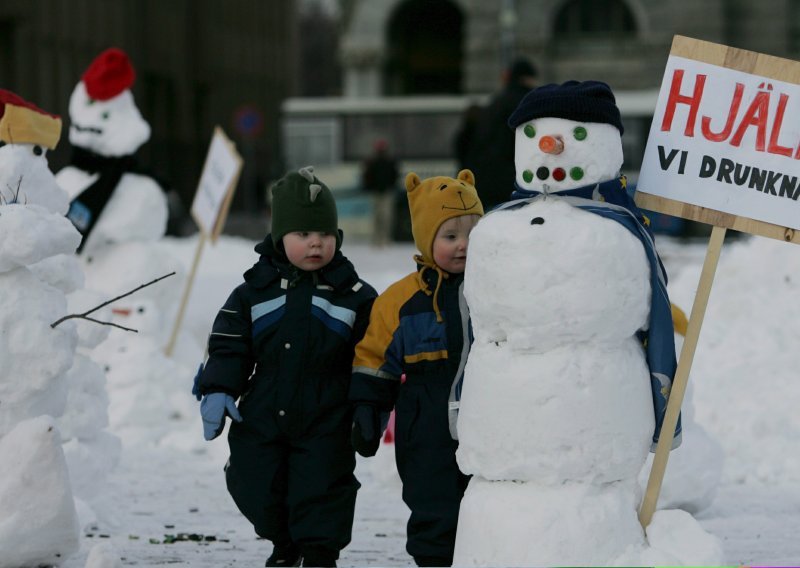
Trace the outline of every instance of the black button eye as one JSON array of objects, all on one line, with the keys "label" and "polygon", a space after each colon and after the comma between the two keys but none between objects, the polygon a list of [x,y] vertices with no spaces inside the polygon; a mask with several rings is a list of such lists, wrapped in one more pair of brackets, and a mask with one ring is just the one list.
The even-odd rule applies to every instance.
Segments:
[{"label": "black button eye", "polygon": [[32,150],[35,155],[37,156],[41,156],[43,153],[41,146],[37,145],[35,145]]},{"label": "black button eye", "polygon": [[140,307],[137,309],[137,313],[141,314],[146,312],[144,307]]},{"label": "black button eye", "polygon": [[540,225],[544,224],[545,221],[544,218],[540,217],[536,217],[532,219],[530,223],[532,225]]}]

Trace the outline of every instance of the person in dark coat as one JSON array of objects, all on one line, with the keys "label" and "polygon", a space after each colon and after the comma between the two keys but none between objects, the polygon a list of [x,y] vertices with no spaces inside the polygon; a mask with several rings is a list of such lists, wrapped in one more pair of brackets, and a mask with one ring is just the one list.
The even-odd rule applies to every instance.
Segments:
[{"label": "person in dark coat", "polygon": [[397,162],[389,153],[388,144],[384,139],[377,139],[373,145],[374,152],[364,163],[362,175],[362,186],[364,190],[371,194],[373,199],[373,244],[382,247],[388,244],[394,221],[394,212],[395,190],[398,174]]},{"label": "person in dark coat", "polygon": [[485,108],[481,109],[473,128],[466,148],[462,146],[461,167],[470,169],[480,182],[479,194],[487,211],[508,200],[514,188],[515,175],[514,152],[515,147],[514,130],[508,127],[507,121],[525,95],[535,87],[537,72],[532,63],[526,59],[519,58],[507,70],[507,81],[504,89],[493,97]]},{"label": "person in dark coat", "polygon": [[272,233],[254,249],[262,256],[244,275],[245,282],[235,289],[217,315],[209,340],[207,362],[197,377],[196,394],[202,397],[201,410],[206,440],[215,438],[223,431],[226,415],[233,419],[228,436],[231,456],[225,469],[228,490],[258,535],[273,542],[274,549],[265,566],[305,566],[335,566],[340,552],[350,541],[358,482],[354,476],[355,458],[350,442],[352,411],[347,398],[355,346],[365,332],[376,291],[359,278],[352,264],[340,253],[341,239],[333,195],[308,167],[286,175],[274,188]]},{"label": "person in dark coat", "polygon": [[421,181],[415,173],[408,173],[406,183],[414,240],[421,254],[416,256],[417,269],[392,285],[375,300],[366,334],[356,348],[350,397],[355,406],[352,438],[355,449],[365,457],[375,455],[392,407],[396,412],[395,446],[397,467],[403,485],[402,498],[412,512],[407,527],[407,550],[418,566],[448,566],[452,564],[460,502],[469,481],[456,464],[455,421],[466,359],[471,343],[469,316],[463,293],[463,280],[470,232],[484,212],[471,171],[462,169],[457,178],[438,176]]}]

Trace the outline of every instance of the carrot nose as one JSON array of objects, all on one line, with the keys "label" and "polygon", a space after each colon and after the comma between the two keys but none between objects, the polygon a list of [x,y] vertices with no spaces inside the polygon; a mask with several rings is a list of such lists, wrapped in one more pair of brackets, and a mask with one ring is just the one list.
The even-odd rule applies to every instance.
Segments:
[{"label": "carrot nose", "polygon": [[539,146],[540,150],[546,153],[558,155],[564,151],[564,143],[561,137],[546,135],[540,139]]},{"label": "carrot nose", "polygon": [[112,308],[112,313],[123,316],[129,316],[131,312],[131,309],[127,308]]}]

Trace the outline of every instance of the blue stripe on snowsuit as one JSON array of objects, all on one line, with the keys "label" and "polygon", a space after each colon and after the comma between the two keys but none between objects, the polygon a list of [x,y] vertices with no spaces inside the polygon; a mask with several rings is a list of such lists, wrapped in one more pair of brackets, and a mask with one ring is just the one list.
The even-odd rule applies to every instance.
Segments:
[{"label": "blue stripe on snowsuit", "polygon": [[[650,267],[652,294],[648,329],[642,332],[651,382],[655,419],[655,429],[652,440],[651,452],[655,450],[663,423],[668,399],[677,366],[674,341],[674,330],[671,312],[671,306],[667,291],[667,276],[656,250],[652,233],[643,220],[643,215],[625,189],[626,180],[622,177],[597,184],[550,194],[553,198],[562,198],[572,205],[584,210],[613,220],[621,224],[640,240],[645,250]],[[517,186],[512,195],[512,201],[499,205],[495,210],[515,209],[524,206],[544,194],[539,192],[522,189]],[[681,420],[679,415],[672,444],[673,449],[680,445],[682,429]]]},{"label": "blue stripe on snowsuit", "polygon": [[317,296],[312,296],[312,306],[311,311],[312,315],[318,318],[327,328],[343,337],[346,341],[349,340],[356,315],[354,311],[334,305],[330,302]]},{"label": "blue stripe on snowsuit", "polygon": [[251,307],[252,333],[254,337],[281,319],[285,311],[286,296],[282,295],[274,299],[257,304]]}]

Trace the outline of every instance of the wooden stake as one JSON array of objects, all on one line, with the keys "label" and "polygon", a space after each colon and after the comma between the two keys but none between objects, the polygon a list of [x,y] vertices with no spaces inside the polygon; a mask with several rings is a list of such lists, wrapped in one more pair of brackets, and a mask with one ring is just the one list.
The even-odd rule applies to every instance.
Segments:
[{"label": "wooden stake", "polygon": [[191,291],[207,236],[202,229],[199,233],[199,238],[192,266],[188,276],[183,296],[170,338],[165,350],[165,354],[168,358],[172,356],[178,333],[182,324]]},{"label": "wooden stake", "polygon": [[640,523],[645,530],[650,523],[655,511],[666,467],[681,406],[684,396],[692,363],[707,305],[726,230],[724,227],[714,226],[711,235],[697,291],[693,304],[686,335],[670,393],[663,423],[647,486],[639,514]]}]

